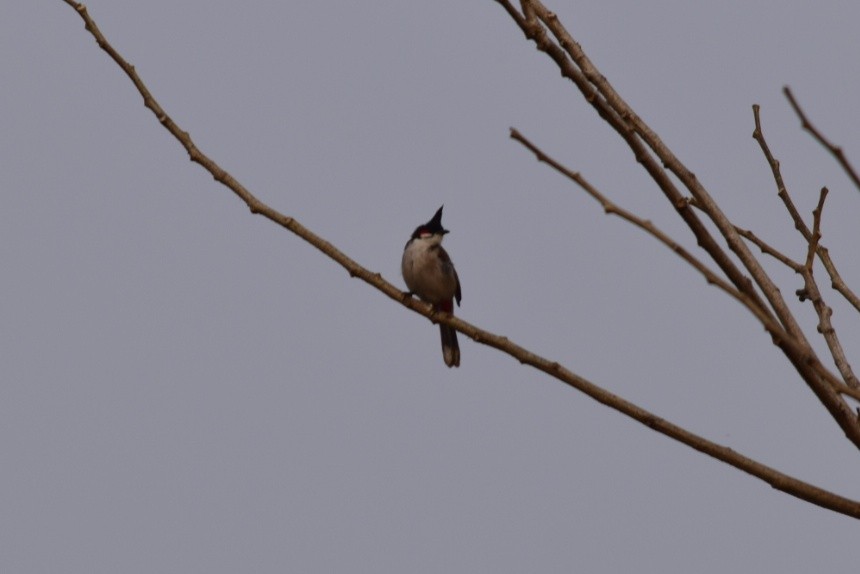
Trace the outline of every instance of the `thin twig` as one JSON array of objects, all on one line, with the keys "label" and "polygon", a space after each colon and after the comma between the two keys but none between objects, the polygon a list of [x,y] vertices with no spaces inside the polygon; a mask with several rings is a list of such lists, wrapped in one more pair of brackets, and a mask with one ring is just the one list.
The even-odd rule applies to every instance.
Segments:
[{"label": "thin twig", "polygon": [[[826,303],[823,298],[811,271],[804,270],[803,274],[804,280],[804,287],[800,292],[802,298],[808,298],[811,302],[819,319],[817,330],[825,340],[836,367],[848,387],[860,390],[860,384],[854,374],[831,320],[833,310]],[[839,385],[833,385],[835,389],[841,393]]]},{"label": "thin twig", "polygon": [[507,11],[509,15],[513,20],[519,24],[524,20],[524,16],[520,14],[517,10],[512,4],[509,0],[494,0],[499,4]]},{"label": "thin twig", "polygon": [[834,327],[831,322],[832,310],[825,302],[815,279],[813,265],[815,256],[821,237],[821,221],[824,204],[828,193],[827,187],[822,187],[820,194],[819,202],[813,212],[813,229],[808,246],[806,262],[802,269],[801,273],[804,279],[804,287],[800,292],[801,300],[809,298],[819,318],[817,330],[821,333],[827,344],[835,363],[847,386],[856,389],[860,388],[860,384],[854,374]]},{"label": "thin twig", "polygon": [[775,339],[782,339],[789,336],[771,316],[764,313],[748,296],[720,277],[699,259],[650,221],[642,218],[612,202],[578,172],[571,170],[544,152],[516,129],[510,128],[510,137],[523,145],[533,153],[539,161],[545,163],[575,183],[601,204],[606,214],[618,216],[653,236],[704,276],[708,284],[715,285],[743,305],[758,318]]},{"label": "thin twig", "polygon": [[784,86],[783,92],[801,122],[802,128],[810,133],[828,152],[832,154],[851,180],[860,191],[860,178],[845,155],[841,147],[832,143],[811,123],[795,98],[789,86]]},{"label": "thin twig", "polygon": [[757,246],[764,253],[776,259],[797,273],[802,271],[803,266],[790,258],[771,246],[752,232],[751,230],[747,230],[736,226],[736,230],[738,234],[747,239]]},{"label": "thin twig", "polygon": [[811,237],[811,233],[800,213],[794,204],[788,192],[782,176],[779,162],[773,155],[767,143],[761,126],[760,111],[760,107],[757,103],[752,106],[754,117],[754,122],[755,128],[752,136],[758,143],[771,169],[773,177],[777,187],[778,195],[783,202],[790,215],[796,230],[801,233],[804,239],[809,243]]},{"label": "thin twig", "polygon": [[829,190],[825,187],[821,188],[819,201],[817,206],[813,211],[813,230],[809,242],[804,270],[812,275],[813,269],[813,265],[815,254],[819,245],[821,237],[820,224],[821,226],[821,218],[825,201]]},{"label": "thin twig", "polygon": [[146,104],[170,133],[174,135],[188,151],[192,161],[197,162],[244,201],[253,213],[258,213],[291,231],[314,246],[348,270],[351,276],[358,277],[393,299],[426,317],[451,326],[477,341],[498,349],[562,381],[600,402],[617,410],[659,432],[765,481],[775,488],[816,505],[860,519],[860,503],[835,494],[789,476],[741,455],[729,448],[709,441],[661,418],[597,386],[560,365],[538,356],[515,344],[506,338],[482,330],[452,315],[434,313],[430,306],[405,295],[378,274],[369,271],[355,262],[322,238],[312,233],[292,218],[283,215],[265,205],[210,159],[197,149],[186,132],[182,131],[164,112],[149,92],[133,68],[110,45],[90,17],[83,5],[71,0],[63,0],[77,11],[101,48],[106,51],[129,76],[143,97]]},{"label": "thin twig", "polygon": [[819,244],[817,253],[824,267],[831,279],[831,287],[840,294],[860,313],[860,297],[852,290],[848,286],[842,278],[829,255],[829,250],[825,247]]}]

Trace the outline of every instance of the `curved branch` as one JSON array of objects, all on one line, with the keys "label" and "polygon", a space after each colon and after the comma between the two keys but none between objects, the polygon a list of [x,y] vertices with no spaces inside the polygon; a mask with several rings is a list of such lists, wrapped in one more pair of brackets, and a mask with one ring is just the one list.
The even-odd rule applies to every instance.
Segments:
[{"label": "curved branch", "polygon": [[770,245],[751,231],[736,226],[737,233],[754,244],[760,249],[762,253],[769,255],[782,263],[797,273],[801,273],[803,265],[794,261],[787,256]]},{"label": "curved branch", "polygon": [[715,285],[747,308],[760,321],[775,340],[789,338],[789,336],[773,317],[763,312],[753,299],[721,278],[700,260],[648,220],[643,219],[631,212],[617,205],[606,197],[577,172],[573,172],[548,155],[515,129],[511,128],[510,137],[523,145],[533,153],[539,161],[545,163],[575,183],[601,204],[605,213],[617,216],[647,232],[675,253],[705,277],[708,284]]},{"label": "curved branch", "polygon": [[478,342],[500,350],[586,394],[599,402],[640,422],[652,429],[767,482],[774,488],[811,503],[856,518],[860,518],[860,503],[799,480],[742,455],[729,448],[707,440],[649,412],[611,393],[570,371],[558,363],[550,361],[523,348],[504,337],[487,332],[452,315],[435,313],[431,306],[414,299],[383,279],[379,273],[373,273],[361,266],[324,239],[310,231],[295,220],[265,205],[218,165],[196,147],[187,132],[182,131],[154,99],[134,69],[107,41],[82,4],[69,0],[63,0],[77,11],[101,48],[106,51],[131,79],[143,97],[145,105],[153,112],[165,128],[179,140],[188,152],[191,160],[199,164],[244,201],[252,213],[259,214],[289,230],[321,251],[345,268],[351,276],[360,278],[392,299],[433,321],[449,325]]}]

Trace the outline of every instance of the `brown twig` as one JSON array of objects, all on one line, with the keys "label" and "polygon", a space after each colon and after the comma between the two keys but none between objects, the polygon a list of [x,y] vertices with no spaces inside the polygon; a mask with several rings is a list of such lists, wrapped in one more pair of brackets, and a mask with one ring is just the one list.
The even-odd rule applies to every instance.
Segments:
[{"label": "brown twig", "polygon": [[856,389],[860,388],[860,384],[855,376],[836,332],[831,322],[832,310],[825,302],[815,279],[813,265],[821,237],[821,221],[824,204],[828,193],[827,187],[822,187],[820,194],[819,202],[813,212],[813,230],[809,242],[806,262],[801,272],[804,279],[803,295],[810,299],[819,318],[817,330],[821,333],[827,344],[835,363],[847,386]]},{"label": "brown twig", "polygon": [[820,226],[821,224],[821,218],[825,201],[829,190],[825,187],[822,187],[817,207],[813,211],[813,230],[808,242],[808,246],[806,260],[804,267],[805,272],[812,274],[813,270],[813,264],[816,252],[820,242],[821,236]]},{"label": "brown twig", "polygon": [[[851,388],[860,389],[860,384],[854,374],[831,320],[832,310],[824,301],[811,270],[804,269],[802,273],[804,280],[804,287],[800,292],[801,299],[808,298],[811,302],[819,319],[817,330],[824,338],[836,366],[846,385]],[[842,392],[839,385],[833,385],[837,392]]]},{"label": "brown twig", "polygon": [[759,319],[774,339],[782,339],[789,336],[771,316],[764,313],[748,296],[720,277],[706,265],[652,222],[642,218],[612,202],[578,172],[572,171],[546,153],[515,129],[511,128],[510,137],[530,150],[540,162],[545,163],[575,183],[589,195],[600,203],[606,214],[615,215],[650,234],[704,276],[706,282],[719,288],[743,305]]},{"label": "brown twig", "polygon": [[430,306],[405,295],[379,275],[359,265],[322,238],[314,234],[294,220],[265,205],[214,162],[197,149],[188,134],[180,129],[153,98],[132,66],[125,61],[108,42],[90,17],[83,5],[71,0],[63,0],[77,11],[101,48],[106,51],[131,79],[143,97],[146,107],[152,111],[165,128],[181,142],[188,152],[191,160],[199,164],[244,201],[252,213],[260,214],[289,230],[321,251],[341,265],[354,277],[358,277],[407,307],[426,317],[451,326],[479,342],[498,349],[546,373],[608,406],[670,437],[765,481],[775,488],[809,502],[860,519],[860,503],[840,496],[779,472],[758,462],[741,455],[729,448],[706,440],[643,409],[599,387],[566,369],[558,363],[547,360],[515,344],[506,338],[484,331],[452,315],[436,315]]},{"label": "brown twig", "polygon": [[832,143],[811,123],[795,98],[790,88],[785,85],[783,92],[801,122],[802,128],[810,133],[816,141],[820,143],[828,152],[832,154],[851,180],[860,191],[860,178],[849,162],[841,147]]},{"label": "brown twig", "polygon": [[817,253],[831,280],[831,287],[840,294],[860,313],[860,297],[850,289],[836,269],[835,265],[829,255],[829,250],[825,247],[819,244]]},{"label": "brown twig", "polygon": [[747,239],[757,246],[764,253],[776,259],[799,274],[804,266],[798,263],[771,246],[752,232],[751,230],[747,230],[736,226],[736,230],[738,234]]},{"label": "brown twig", "polygon": [[788,192],[782,176],[779,162],[773,155],[764,136],[761,124],[760,107],[757,103],[752,106],[754,117],[754,131],[752,135],[759,145],[771,169],[772,174],[778,190],[778,195],[783,202],[790,215],[796,229],[804,238],[808,243],[811,237],[811,232],[793,202]]}]

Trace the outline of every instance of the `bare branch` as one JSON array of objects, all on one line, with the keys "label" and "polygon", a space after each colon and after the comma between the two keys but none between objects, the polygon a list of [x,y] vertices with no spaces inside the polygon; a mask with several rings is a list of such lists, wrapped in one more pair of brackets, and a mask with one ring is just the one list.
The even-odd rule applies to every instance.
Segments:
[{"label": "bare branch", "polygon": [[827,187],[822,187],[818,204],[813,213],[813,229],[809,242],[806,262],[801,271],[805,286],[799,293],[802,302],[806,298],[810,299],[819,318],[818,332],[821,333],[827,344],[838,370],[848,386],[856,389],[860,387],[847,359],[843,348],[831,321],[832,310],[825,302],[815,279],[813,267],[814,259],[821,237],[821,219],[825,200],[828,192]]},{"label": "bare branch", "polygon": [[856,187],[860,190],[860,179],[845,155],[841,147],[833,144],[810,122],[797,101],[789,87],[785,85],[783,92],[801,122],[802,128],[810,133],[816,141],[817,141],[834,156],[847,175],[852,180]]},{"label": "bare branch", "polygon": [[451,315],[435,313],[430,306],[408,296],[383,279],[380,274],[371,272],[358,264],[326,241],[292,219],[265,205],[197,148],[187,133],[179,128],[154,99],[132,66],[125,61],[107,41],[93,21],[84,6],[72,0],[63,0],[75,9],[84,21],[87,29],[95,38],[99,46],[109,54],[131,79],[143,97],[146,106],[151,109],[163,126],[180,141],[189,153],[190,158],[212,174],[215,179],[230,189],[247,204],[252,213],[260,214],[296,234],[345,268],[351,276],[359,278],[399,303],[428,318],[451,326],[475,340],[509,354],[522,362],[542,371],[614,409],[661,433],[761,479],[777,489],[822,507],[860,519],[860,503],[824,490],[784,474],[739,454],[727,447],[711,442],[669,422],[597,386],[560,365],[532,353],[503,337],[487,332]]},{"label": "bare branch", "polygon": [[797,229],[808,243],[810,239],[811,233],[788,193],[783,179],[781,173],[779,161],[773,155],[766,141],[761,127],[760,108],[759,104],[754,104],[753,107],[755,129],[752,136],[759,144],[771,169],[774,180],[777,186],[778,195],[783,202],[791,217],[794,223],[796,231]]},{"label": "bare branch", "polygon": [[746,230],[736,226],[736,230],[738,234],[755,244],[764,253],[776,259],[797,273],[801,272],[803,268],[801,264],[794,261],[773,247],[757,236],[750,230]]},{"label": "bare branch", "polygon": [[811,271],[803,270],[804,288],[800,290],[802,298],[809,298],[819,318],[817,329],[822,335],[825,340],[833,358],[835,364],[847,386],[856,389],[860,389],[860,384],[854,374],[831,320],[832,310],[824,301],[813,275]]},{"label": "bare branch", "polygon": [[[646,170],[694,234],[700,247],[704,249],[735,286],[749,297],[767,314],[774,313],[790,337],[774,341],[850,440],[860,449],[860,424],[856,415],[834,389],[841,381],[822,364],[790,310],[780,292],[729,220],[690,170],[686,168],[624,100],[619,96],[552,12],[538,0],[521,0],[528,3],[540,22],[535,22],[514,18],[527,37],[556,62],[563,76],[573,81],[586,100],[598,113],[624,140],[633,152],[636,159]],[[751,281],[725,252],[690,207],[691,203],[677,188],[664,167],[678,178],[692,195],[695,203],[715,224],[731,249],[749,272],[767,300],[763,301]],[[555,41],[548,36],[547,29],[551,31]]]},{"label": "bare branch", "polygon": [[703,275],[708,283],[716,286],[742,304],[759,319],[774,339],[788,338],[788,334],[782,328],[771,316],[763,313],[753,300],[720,277],[701,261],[650,221],[639,217],[611,201],[585,179],[580,173],[572,171],[548,155],[515,129],[511,128],[510,136],[535,154],[537,160],[545,163],[574,182],[601,204],[606,214],[615,215],[633,224],[653,236]]},{"label": "bare branch", "polygon": [[524,20],[524,18],[516,9],[509,0],[494,0],[498,3],[506,10],[513,20],[517,22],[518,24]]},{"label": "bare branch", "polygon": [[819,245],[817,251],[818,256],[831,279],[831,287],[838,292],[860,313],[860,297],[850,289],[839,274],[832,260],[829,255],[829,251],[826,247]]},{"label": "bare branch", "polygon": [[815,254],[819,245],[821,237],[820,227],[823,208],[828,192],[827,187],[822,187],[817,207],[813,211],[813,230],[811,236],[809,237],[807,255],[804,269],[807,273],[812,274],[813,265]]}]

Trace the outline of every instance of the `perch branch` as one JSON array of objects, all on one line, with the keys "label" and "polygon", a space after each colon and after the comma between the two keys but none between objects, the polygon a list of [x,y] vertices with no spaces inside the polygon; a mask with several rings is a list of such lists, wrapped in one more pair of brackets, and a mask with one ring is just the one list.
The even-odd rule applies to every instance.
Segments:
[{"label": "perch branch", "polygon": [[82,4],[69,0],[62,0],[76,10],[99,45],[126,73],[144,98],[144,102],[162,124],[187,150],[191,160],[199,164],[244,201],[252,213],[259,214],[284,227],[312,245],[345,268],[351,276],[360,278],[392,299],[428,318],[451,326],[478,342],[498,349],[586,394],[596,400],[644,424],[648,427],[761,479],[777,489],[814,504],[860,519],[860,503],[835,494],[782,473],[744,456],[727,447],[711,442],[669,422],[599,387],[570,371],[558,363],[547,360],[517,345],[506,338],[482,330],[452,315],[434,313],[430,306],[408,296],[382,278],[380,274],[370,272],[292,218],[282,214],[264,204],[196,147],[187,132],[182,131],[154,99],[132,66],[125,61],[107,41]]}]

